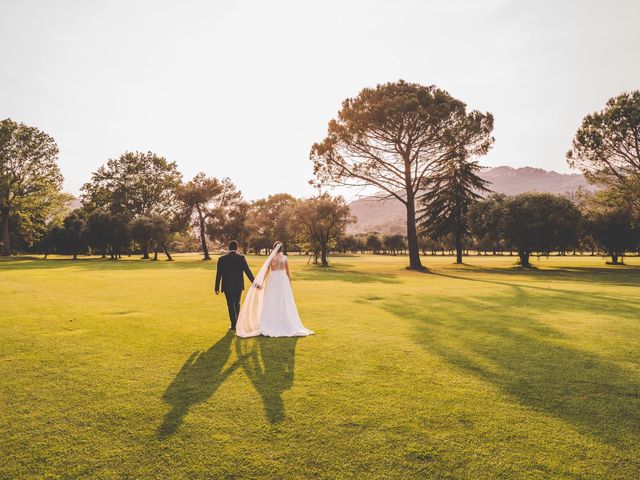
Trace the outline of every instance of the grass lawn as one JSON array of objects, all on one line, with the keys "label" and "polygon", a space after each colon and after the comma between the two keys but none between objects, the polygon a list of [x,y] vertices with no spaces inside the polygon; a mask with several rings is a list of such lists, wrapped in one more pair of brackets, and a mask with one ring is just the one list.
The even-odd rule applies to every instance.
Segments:
[{"label": "grass lawn", "polygon": [[[303,322],[317,334],[309,338],[238,339],[229,334],[224,298],[212,295],[215,263],[201,262],[197,256],[177,256],[176,262],[15,259],[0,262],[0,478],[221,478],[307,478],[400,479],[423,478],[640,478],[640,259],[629,259],[626,267],[607,267],[601,257],[570,257],[533,260],[538,269],[526,272],[513,267],[514,257],[469,257],[465,266],[453,266],[451,257],[425,257],[428,273],[405,271],[406,257],[361,256],[334,258],[328,270],[306,264],[306,258],[291,256],[294,290]],[[254,273],[265,257],[250,257]]]}]

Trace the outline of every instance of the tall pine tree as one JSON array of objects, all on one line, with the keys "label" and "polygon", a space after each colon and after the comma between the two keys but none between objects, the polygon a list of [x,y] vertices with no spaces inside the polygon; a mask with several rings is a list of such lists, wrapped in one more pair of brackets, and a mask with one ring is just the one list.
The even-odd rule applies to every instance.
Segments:
[{"label": "tall pine tree", "polygon": [[418,220],[418,227],[421,234],[435,240],[451,235],[455,243],[456,255],[456,263],[462,264],[463,241],[469,234],[469,225],[468,214],[471,204],[481,198],[481,193],[490,191],[487,187],[489,183],[481,178],[478,174],[482,167],[475,161],[468,161],[463,154],[449,161],[444,163],[426,182],[423,194],[419,198],[420,206]]}]

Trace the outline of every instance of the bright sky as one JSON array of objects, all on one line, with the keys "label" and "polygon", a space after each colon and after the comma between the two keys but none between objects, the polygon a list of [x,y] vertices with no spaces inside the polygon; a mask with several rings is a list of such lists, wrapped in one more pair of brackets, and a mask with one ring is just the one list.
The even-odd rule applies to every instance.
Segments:
[{"label": "bright sky", "polygon": [[356,95],[361,88],[398,79],[439,86],[474,108],[494,113],[496,146],[481,162],[486,165],[532,166],[567,172],[564,155],[583,115],[602,108],[607,99],[625,90],[640,89],[640,0],[440,0],[412,0],[170,1],[2,0],[0,19],[0,116],[38,126],[58,141],[66,190],[75,194],[97,166],[127,150],[151,150],[177,162],[186,179],[201,170],[216,177],[230,176],[249,200],[282,191],[298,195],[313,194],[306,182],[312,175],[308,152],[313,142],[321,140],[344,98]]}]

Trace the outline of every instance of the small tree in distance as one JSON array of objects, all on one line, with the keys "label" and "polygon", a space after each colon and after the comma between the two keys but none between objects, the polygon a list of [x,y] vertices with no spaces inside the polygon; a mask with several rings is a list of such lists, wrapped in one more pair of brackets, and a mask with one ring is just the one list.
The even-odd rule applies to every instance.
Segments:
[{"label": "small tree in distance", "polygon": [[317,247],[320,253],[322,266],[328,266],[328,251],[345,232],[347,225],[355,221],[348,206],[342,197],[332,197],[326,193],[321,195],[300,201],[295,210],[295,219],[301,229],[300,235],[303,241],[311,246],[313,250]]},{"label": "small tree in distance", "polygon": [[384,235],[382,241],[383,246],[385,250],[395,256],[405,250],[406,246],[405,240],[402,234],[392,234],[390,235]]},{"label": "small tree in distance", "polygon": [[149,259],[149,244],[152,240],[154,227],[152,219],[148,216],[140,215],[129,223],[129,233],[131,238],[139,245],[142,250],[143,255],[142,259]]},{"label": "small tree in distance", "polygon": [[151,218],[152,225],[151,236],[151,240],[154,253],[154,257],[153,260],[157,260],[159,250],[163,251],[168,261],[174,261],[169,251],[168,246],[170,231],[170,226],[168,221],[163,216],[157,215],[153,215]]},{"label": "small tree in distance", "polygon": [[298,200],[290,194],[282,193],[278,193],[253,202],[248,213],[247,223],[254,236],[253,243],[255,248],[259,250],[264,249],[268,251],[271,247],[274,240],[280,240],[283,244],[283,248],[285,252],[293,245],[298,229],[295,221],[293,221],[294,213]]},{"label": "small tree in distance", "polygon": [[531,253],[538,252],[545,254],[577,244],[579,227],[581,215],[577,207],[567,198],[551,194],[541,193],[526,193],[507,198],[504,205],[502,225],[504,238],[517,249],[521,266],[526,268],[531,266],[529,260]]},{"label": "small tree in distance", "polygon": [[92,212],[89,215],[85,225],[85,232],[89,246],[96,251],[100,252],[101,256],[105,259],[109,246],[109,238],[111,230],[112,217],[111,213],[100,209]]},{"label": "small tree in distance", "polygon": [[368,233],[366,241],[366,246],[368,250],[375,254],[378,254],[382,248],[382,242],[378,234],[374,233]]},{"label": "small tree in distance", "polygon": [[476,247],[480,250],[491,250],[494,255],[505,248],[505,241],[502,234],[503,230],[504,206],[507,196],[503,194],[493,194],[482,200],[475,202],[470,206],[469,213],[469,221],[470,231],[476,242]]},{"label": "small tree in distance", "polygon": [[211,220],[207,225],[207,234],[211,240],[225,244],[232,240],[236,240],[239,244],[240,248],[244,253],[248,249],[253,227],[248,221],[248,216],[250,204],[244,201],[240,201],[226,208],[221,208],[217,210],[215,214],[211,216]]},{"label": "small tree in distance", "polygon": [[207,232],[208,224],[215,216],[219,220],[224,218],[227,210],[242,200],[240,193],[229,178],[217,179],[212,177],[208,177],[200,171],[192,180],[181,186],[178,190],[178,197],[186,209],[188,215],[193,216],[193,221],[198,230],[203,254],[203,260],[211,260],[207,244]]},{"label": "small tree in distance", "polygon": [[56,249],[57,253],[71,255],[75,261],[78,254],[86,250],[87,244],[85,234],[85,221],[80,210],[75,210],[65,218],[61,229],[57,230],[57,234],[55,238]]},{"label": "small tree in distance", "polygon": [[635,223],[632,203],[630,199],[620,195],[618,189],[615,188],[598,192],[586,198],[584,209],[584,232],[600,247],[611,257],[611,264],[616,265],[620,264],[620,259],[624,257],[626,251],[636,248],[640,240],[640,228]]}]

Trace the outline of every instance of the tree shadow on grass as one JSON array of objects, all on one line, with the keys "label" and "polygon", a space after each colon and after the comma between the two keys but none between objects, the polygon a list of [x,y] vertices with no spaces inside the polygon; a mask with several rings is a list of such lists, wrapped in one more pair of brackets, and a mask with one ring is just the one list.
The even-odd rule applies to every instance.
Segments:
[{"label": "tree shadow on grass", "polygon": [[[627,449],[637,448],[640,437],[640,380],[636,374],[602,358],[597,354],[571,347],[568,338],[558,330],[535,319],[539,315],[555,311],[560,316],[565,312],[581,311],[587,317],[597,314],[612,315],[611,302],[604,296],[594,296],[590,293],[572,291],[570,296],[561,291],[533,292],[526,286],[505,284],[510,286],[510,292],[499,291],[489,297],[469,295],[452,299],[451,304],[426,300],[415,302],[388,302],[385,309],[400,317],[414,321],[416,329],[415,340],[427,350],[464,372],[497,387],[523,405],[546,413],[567,422],[579,431],[592,436],[605,443]],[[635,302],[616,299],[616,315],[632,320],[638,320],[638,308]]]},{"label": "tree shadow on grass", "polygon": [[[582,292],[570,289],[562,289],[528,283],[524,284],[516,284],[501,280],[491,280],[484,278],[478,278],[455,275],[441,272],[430,272],[434,275],[452,279],[480,283],[490,284],[515,288],[524,288],[536,291],[550,293],[555,293],[565,296],[565,303],[569,302],[573,306],[577,297],[581,298],[586,295],[589,299],[593,298],[601,301],[604,308],[615,304],[617,310],[625,311],[625,305],[628,305],[629,309],[630,318],[634,319],[638,317],[637,311],[640,307],[640,299],[630,299],[626,296],[623,304],[617,303],[620,297],[615,297],[609,294],[603,294],[592,292]],[[553,276],[541,277],[540,280],[557,282],[559,279]],[[607,283],[594,279],[586,283],[592,284]],[[636,286],[636,283],[624,284],[615,283],[612,285],[625,286]],[[530,274],[519,277],[525,280],[529,280],[533,277]],[[513,280],[518,278],[507,278]],[[571,283],[571,281],[566,282]]]},{"label": "tree shadow on grass", "polygon": [[509,278],[518,277],[529,277],[535,280],[545,281],[549,280],[582,283],[597,283],[624,286],[640,286],[640,266],[634,265],[607,266],[597,267],[566,266],[543,268],[524,268],[515,265],[511,268],[478,266],[471,264],[465,264],[464,267],[452,266],[445,269],[452,272],[487,273],[504,276]]},{"label": "tree shadow on grass", "polygon": [[294,273],[294,278],[297,280],[322,281],[339,281],[351,283],[400,283],[395,274],[379,273],[373,273],[365,272],[349,268],[351,265],[331,265],[327,267],[313,266],[315,267],[299,270]]},{"label": "tree shadow on grass", "polygon": [[[195,352],[189,357],[165,392],[162,398],[171,407],[157,431],[158,439],[163,440],[176,432],[191,408],[210,399],[233,372],[240,367],[246,373],[262,400],[268,421],[273,424],[282,421],[285,417],[284,404],[281,393],[293,386],[295,350],[298,338],[272,338],[258,337],[246,339],[235,338],[234,332],[230,331],[204,353]],[[236,360],[225,369],[234,348],[235,343]]]},{"label": "tree shadow on grass", "polygon": [[35,261],[44,259],[41,256],[27,255],[22,255],[18,256],[0,256],[0,265],[6,264],[10,264],[14,262]]},{"label": "tree shadow on grass", "polygon": [[136,256],[119,260],[115,260],[91,257],[87,258],[80,257],[76,260],[68,259],[54,258],[46,259],[34,257],[25,258],[23,257],[12,257],[11,260],[0,262],[0,271],[21,270],[36,270],[41,269],[46,270],[66,268],[72,269],[95,270],[130,270],[128,271],[147,269],[199,269],[205,267],[214,267],[216,262],[206,262],[193,260],[183,261],[175,261],[171,262],[159,257],[159,261],[145,260],[141,260],[137,254]]}]

